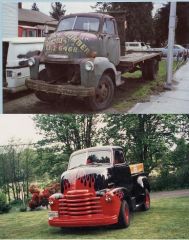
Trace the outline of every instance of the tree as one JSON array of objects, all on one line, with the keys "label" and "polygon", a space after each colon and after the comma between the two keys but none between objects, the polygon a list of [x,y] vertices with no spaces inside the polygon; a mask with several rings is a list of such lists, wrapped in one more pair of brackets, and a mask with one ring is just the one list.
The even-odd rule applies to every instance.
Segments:
[{"label": "tree", "polygon": [[34,4],[32,5],[31,10],[35,11],[39,11],[39,8],[38,8],[36,3],[32,3]]},{"label": "tree", "polygon": [[[127,23],[127,27],[126,32],[124,37],[126,42],[127,41],[141,41],[148,42],[153,40],[153,20],[152,16],[153,4],[148,2],[146,4],[145,2],[139,3],[114,2],[110,3],[98,3],[92,8],[94,8],[99,12],[104,12],[108,13],[116,18],[119,18],[121,13],[121,15],[125,15],[125,19]],[[125,33],[119,33],[120,37]],[[119,22],[118,27],[118,29],[120,24]]]},{"label": "tree", "polygon": [[61,4],[63,3],[57,2],[53,3],[51,4],[52,10],[52,12],[50,12],[50,15],[55,19],[59,21],[62,16],[64,16],[65,12],[66,12],[65,7],[66,6]]},{"label": "tree", "polygon": [[[181,44],[188,44],[189,34],[189,13],[188,15],[189,9],[189,3],[187,2],[177,2],[177,25],[175,35],[176,43]],[[168,3],[163,5],[163,7],[159,9],[154,18],[154,24],[155,32],[156,44],[157,46],[164,45],[167,43],[168,37],[168,27],[169,21],[170,7],[170,3]]]}]

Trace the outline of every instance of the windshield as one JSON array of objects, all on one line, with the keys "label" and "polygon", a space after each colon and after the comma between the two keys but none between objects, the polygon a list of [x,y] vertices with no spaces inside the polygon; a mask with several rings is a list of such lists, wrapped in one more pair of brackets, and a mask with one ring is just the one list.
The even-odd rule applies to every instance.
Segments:
[{"label": "windshield", "polygon": [[77,167],[84,165],[106,164],[110,164],[111,160],[111,151],[109,150],[103,150],[99,151],[100,150],[96,151],[92,151],[81,153],[77,153],[79,154],[74,155],[70,158],[69,165],[69,169]]},{"label": "windshield", "polygon": [[73,16],[75,17],[66,18],[62,19],[59,24],[57,28],[58,33],[59,32],[61,31],[76,30],[86,31],[90,32],[90,31],[94,32],[98,32],[99,28],[99,26],[100,22],[98,18],[91,17]]}]

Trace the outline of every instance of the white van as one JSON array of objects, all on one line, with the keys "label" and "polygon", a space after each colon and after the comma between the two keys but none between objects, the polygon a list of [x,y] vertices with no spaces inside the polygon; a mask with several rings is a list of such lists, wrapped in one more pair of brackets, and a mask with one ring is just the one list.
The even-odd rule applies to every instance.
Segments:
[{"label": "white van", "polygon": [[143,42],[125,42],[125,51],[132,51],[130,50],[135,51],[144,51],[150,48],[150,47]]},{"label": "white van", "polygon": [[[21,38],[16,37],[18,38],[7,38],[3,39],[3,90],[6,92],[15,93],[19,91],[26,90],[27,88],[25,84],[25,80],[30,76],[30,70],[28,66],[28,58],[40,54],[41,51],[43,47],[43,45],[45,38],[40,37],[38,38],[31,37],[23,38],[19,37]],[[41,69],[45,68],[41,65]]]}]

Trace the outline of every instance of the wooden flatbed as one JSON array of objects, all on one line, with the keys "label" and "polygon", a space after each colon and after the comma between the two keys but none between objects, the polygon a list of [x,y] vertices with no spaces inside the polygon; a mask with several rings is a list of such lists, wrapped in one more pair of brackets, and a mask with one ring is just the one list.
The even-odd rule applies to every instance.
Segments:
[{"label": "wooden flatbed", "polygon": [[127,52],[125,56],[121,56],[120,58],[120,62],[118,66],[125,67],[133,68],[134,67],[140,63],[144,63],[145,61],[155,59],[160,60],[161,58],[161,52],[152,52],[145,51],[141,52]]}]

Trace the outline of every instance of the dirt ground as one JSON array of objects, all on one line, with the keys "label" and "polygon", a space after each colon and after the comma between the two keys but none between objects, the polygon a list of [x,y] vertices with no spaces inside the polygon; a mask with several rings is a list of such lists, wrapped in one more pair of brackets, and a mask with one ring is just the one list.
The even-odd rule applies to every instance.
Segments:
[{"label": "dirt ground", "polygon": [[[16,114],[26,113],[32,114],[33,113],[63,113],[90,113],[91,111],[86,100],[87,99],[79,99],[72,97],[62,99],[60,102],[52,104],[46,103],[38,100],[34,93],[30,91],[25,91],[27,92],[18,93],[12,96],[4,96],[3,113],[18,113]],[[132,94],[143,86],[149,84],[149,82],[146,82],[139,77],[137,78],[127,78],[124,84],[118,88],[116,88],[112,106],[102,112],[105,113],[122,113],[126,112],[135,104],[138,99],[132,98]],[[162,91],[161,86],[155,91]]]}]

